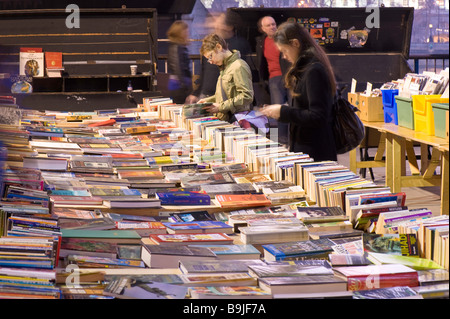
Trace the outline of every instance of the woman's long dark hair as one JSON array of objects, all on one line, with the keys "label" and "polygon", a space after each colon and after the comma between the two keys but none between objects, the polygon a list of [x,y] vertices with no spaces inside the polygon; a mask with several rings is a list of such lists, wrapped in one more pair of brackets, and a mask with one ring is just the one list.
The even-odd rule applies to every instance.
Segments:
[{"label": "woman's long dark hair", "polygon": [[303,72],[303,68],[299,68],[299,64],[303,58],[315,58],[324,66],[328,76],[332,95],[334,96],[336,92],[336,85],[335,76],[331,64],[325,51],[315,40],[310,34],[308,30],[297,23],[291,22],[283,22],[278,28],[274,38],[275,43],[287,45],[291,45],[291,40],[296,39],[300,42],[300,53],[299,58],[295,61],[290,69],[286,74],[285,81],[286,86],[295,97],[296,95],[293,91],[299,73]]}]

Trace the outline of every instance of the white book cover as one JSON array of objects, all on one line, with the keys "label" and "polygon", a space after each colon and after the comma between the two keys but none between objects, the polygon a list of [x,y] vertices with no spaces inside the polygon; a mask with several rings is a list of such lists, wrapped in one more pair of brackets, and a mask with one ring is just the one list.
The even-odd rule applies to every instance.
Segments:
[{"label": "white book cover", "polygon": [[45,72],[44,59],[44,52],[20,52],[19,74],[34,77],[43,77]]}]

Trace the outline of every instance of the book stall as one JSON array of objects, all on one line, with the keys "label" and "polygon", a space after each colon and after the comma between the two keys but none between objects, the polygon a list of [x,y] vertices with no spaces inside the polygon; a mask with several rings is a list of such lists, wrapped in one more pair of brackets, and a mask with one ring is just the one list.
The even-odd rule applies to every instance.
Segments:
[{"label": "book stall", "polygon": [[[2,182],[0,257],[0,274],[3,285],[0,294],[4,298],[166,298],[240,298],[425,298],[448,297],[448,215],[433,216],[428,209],[408,209],[408,200],[403,192],[392,193],[389,187],[378,186],[334,161],[317,162],[306,154],[290,152],[265,136],[233,126],[212,116],[192,115],[192,108],[203,108],[202,104],[176,105],[168,98],[144,98],[139,108],[92,114],[89,119],[71,121],[83,114],[75,112],[20,110],[14,121],[0,125],[4,166]],[[380,274],[377,284],[369,286],[367,278],[375,271]],[[75,271],[79,283],[75,288],[70,285]]]},{"label": "book stall", "polygon": [[[24,62],[17,78],[0,76],[0,299],[173,299],[188,300],[217,299],[449,299],[448,209],[434,215],[424,202],[422,209],[408,207],[408,198],[401,188],[413,185],[442,185],[442,202],[448,204],[448,73],[419,75],[409,74],[399,80],[373,79],[382,94],[356,93],[356,83],[349,94],[349,100],[360,108],[360,116],[367,126],[380,132],[379,149],[373,161],[356,162],[356,149],[350,152],[350,168],[335,161],[317,161],[308,154],[290,151],[267,134],[236,126],[204,112],[205,104],[177,104],[156,90],[156,9],[82,9],[84,20],[79,30],[65,28],[65,10],[0,10],[0,34],[14,54],[5,53],[6,58]],[[349,81],[346,65],[363,61],[379,43],[371,39],[359,54],[345,57],[340,50],[349,50],[338,42],[338,27],[352,27],[336,23],[338,11],[327,14],[330,25],[328,44],[334,49],[332,60],[338,64],[339,85]],[[401,135],[400,98],[412,100],[414,130],[421,127],[429,137]],[[428,166],[419,168],[409,147],[418,142],[433,148]],[[386,166],[386,185],[379,185],[357,173],[355,169]],[[441,138],[442,130],[415,115],[445,112],[447,106],[447,135]],[[413,8],[386,10],[388,14],[403,15],[401,37],[410,31]],[[404,68],[405,42],[398,43],[387,59],[400,60],[399,68]],[[20,49],[13,44],[26,34],[33,34],[34,45]],[[404,145],[415,176],[403,176]],[[320,10],[294,11],[304,19],[323,14]],[[254,19],[253,12],[266,13],[263,8],[248,11],[230,9]],[[397,100],[398,113],[388,112],[388,90],[391,103]],[[442,157],[441,177],[433,174]],[[55,49],[55,43],[66,43],[63,53]],[[17,66],[8,60],[9,73],[13,74]],[[276,9],[273,14],[279,18],[286,11]],[[381,28],[380,36],[392,33]],[[396,26],[400,20],[388,15]],[[130,74],[130,64],[138,68]],[[135,89],[124,91],[130,83]]]}]

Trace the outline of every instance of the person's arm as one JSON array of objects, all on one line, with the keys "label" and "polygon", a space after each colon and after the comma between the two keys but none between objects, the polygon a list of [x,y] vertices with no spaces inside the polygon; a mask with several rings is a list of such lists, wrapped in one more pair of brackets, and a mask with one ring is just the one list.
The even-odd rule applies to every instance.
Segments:
[{"label": "person's arm", "polygon": [[309,107],[306,109],[302,109],[286,106],[281,106],[279,120],[283,122],[290,122],[298,124],[305,127],[312,127],[319,126],[329,119],[331,115],[330,100],[330,86],[327,74],[322,66],[313,66],[306,75],[306,92],[309,102]]},{"label": "person's arm", "polygon": [[241,60],[240,66],[235,68],[233,74],[233,79],[234,85],[236,89],[236,95],[226,100],[221,102],[219,106],[219,112],[224,113],[230,112],[234,114],[234,113],[242,111],[247,110],[249,105],[253,102],[253,94],[254,96],[253,88],[251,72],[249,66],[245,62]]}]

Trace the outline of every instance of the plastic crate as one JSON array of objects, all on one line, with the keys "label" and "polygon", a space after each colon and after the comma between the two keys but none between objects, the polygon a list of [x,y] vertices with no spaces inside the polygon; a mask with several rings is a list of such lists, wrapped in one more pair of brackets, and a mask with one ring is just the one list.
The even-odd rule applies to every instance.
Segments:
[{"label": "plastic crate", "polygon": [[434,115],[435,135],[435,136],[443,138],[448,138],[447,134],[446,121],[449,109],[449,103],[435,103],[431,104],[433,111]]},{"label": "plastic crate", "polygon": [[411,129],[414,129],[414,114],[412,104],[412,99],[410,98],[402,97],[397,95],[395,98],[397,105],[397,111],[398,125],[404,127]]},{"label": "plastic crate", "polygon": [[433,136],[435,135],[435,131],[434,116],[431,105],[435,103],[448,103],[449,99],[441,98],[441,95],[416,95],[412,96],[413,101],[412,102],[414,114],[414,130],[418,132],[422,132],[427,134]]},{"label": "plastic crate", "polygon": [[396,101],[395,96],[397,96],[399,92],[398,89],[390,90],[385,89],[387,90],[381,90],[382,92],[383,109],[384,115],[384,122],[387,123],[393,123],[397,125],[398,125],[398,116],[397,105]]}]

